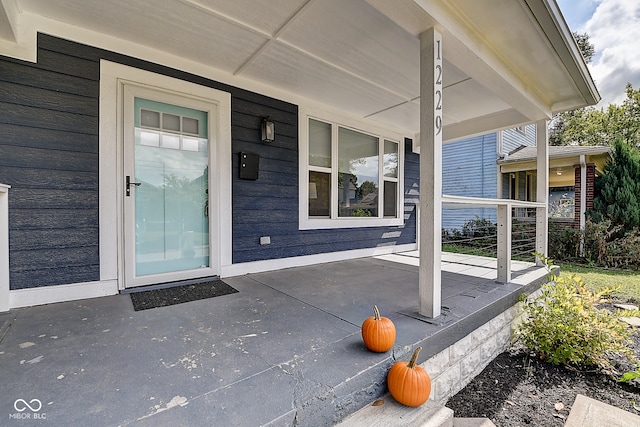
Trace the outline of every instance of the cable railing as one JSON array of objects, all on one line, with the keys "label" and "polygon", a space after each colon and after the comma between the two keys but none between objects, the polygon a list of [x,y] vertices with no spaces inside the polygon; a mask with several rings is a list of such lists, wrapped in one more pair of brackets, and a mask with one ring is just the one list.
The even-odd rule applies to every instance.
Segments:
[{"label": "cable railing", "polygon": [[[444,251],[459,252],[491,257],[497,257],[497,221],[477,216],[475,218],[467,220],[461,228],[442,229],[442,243]],[[531,209],[534,213],[525,218],[517,216],[515,212],[512,213],[511,242],[511,253],[512,259],[527,261],[534,261],[536,237],[535,209]]]},{"label": "cable railing", "polygon": [[448,208],[455,207],[496,207],[497,214],[495,223],[490,220],[482,219],[464,225],[461,231],[443,230],[442,241],[444,251],[449,248],[465,250],[472,254],[496,257],[498,262],[498,281],[507,282],[511,281],[511,258],[531,260],[534,252],[544,252],[547,244],[547,208],[544,203],[530,202],[506,199],[491,199],[442,195],[442,204]]}]

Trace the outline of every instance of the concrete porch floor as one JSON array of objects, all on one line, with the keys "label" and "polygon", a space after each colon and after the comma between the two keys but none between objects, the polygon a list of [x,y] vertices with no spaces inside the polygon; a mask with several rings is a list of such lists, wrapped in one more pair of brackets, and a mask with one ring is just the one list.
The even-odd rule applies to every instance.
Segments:
[{"label": "concrete porch floor", "polygon": [[[13,310],[0,315],[0,425],[26,425],[241,426],[315,426],[332,425],[386,392],[386,371],[397,359],[406,360],[414,347],[422,344],[421,363],[514,304],[522,293],[533,290],[546,273],[530,263],[513,263],[514,278],[510,284],[496,284],[496,259],[444,253],[442,271],[443,315],[434,320],[419,317],[417,252],[411,252],[225,278],[239,293],[174,306],[135,312],[128,294]],[[361,340],[360,325],[376,303],[383,315],[393,320],[397,329],[396,347],[381,355],[367,351]],[[36,399],[43,405],[38,411],[25,408],[23,401],[37,407]]]}]

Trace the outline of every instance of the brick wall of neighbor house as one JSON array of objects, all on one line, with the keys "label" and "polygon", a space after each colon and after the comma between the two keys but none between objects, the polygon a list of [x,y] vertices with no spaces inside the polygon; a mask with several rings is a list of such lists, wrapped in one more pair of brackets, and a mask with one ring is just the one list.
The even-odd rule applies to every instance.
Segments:
[{"label": "brick wall of neighbor house", "polygon": [[[580,223],[580,210],[583,193],[581,177],[581,169],[580,165],[574,165],[575,184],[574,189],[575,189],[574,222],[576,227],[579,227]],[[591,163],[586,165],[586,209],[587,210],[593,209],[594,190],[595,180],[595,165]]]},{"label": "brick wall of neighbor house", "polygon": [[574,165],[574,190],[575,194],[574,207],[574,222],[578,227],[580,223],[580,210],[582,197],[581,172],[580,165]]},{"label": "brick wall of neighbor house", "polygon": [[590,210],[593,209],[594,194],[595,186],[595,164],[587,164],[586,195],[586,210]]},{"label": "brick wall of neighbor house", "polygon": [[[347,230],[298,231],[298,106],[163,66],[50,36],[38,34],[37,64],[0,57],[0,182],[12,185],[9,206],[10,262],[11,289],[19,289],[99,280],[99,214],[98,210],[99,94],[100,60],[104,59],[232,93],[232,128],[233,196],[233,263],[415,242],[415,216],[411,205],[406,211],[406,227],[383,227]],[[239,181],[238,176],[238,152],[247,150],[260,155],[260,175],[258,181]],[[262,116],[270,116],[276,122],[277,138],[273,144],[259,143],[259,125]],[[416,191],[415,156],[408,151],[406,190],[411,194]],[[272,245],[259,246],[260,235],[271,235]]]}]

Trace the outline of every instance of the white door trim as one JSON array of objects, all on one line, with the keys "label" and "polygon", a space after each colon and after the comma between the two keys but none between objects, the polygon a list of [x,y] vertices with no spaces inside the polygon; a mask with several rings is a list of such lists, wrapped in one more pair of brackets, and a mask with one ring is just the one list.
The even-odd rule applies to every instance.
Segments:
[{"label": "white door trim", "polygon": [[99,156],[100,162],[99,183],[100,263],[100,281],[117,280],[119,289],[124,289],[124,267],[123,180],[123,108],[124,104],[123,89],[126,83],[188,98],[197,99],[217,105],[216,126],[211,128],[209,137],[216,140],[216,151],[210,154],[214,172],[209,174],[210,199],[219,201],[211,205],[209,209],[217,209],[217,224],[211,224],[210,230],[219,236],[214,250],[218,253],[216,271],[221,271],[221,266],[231,264],[231,246],[232,242],[231,227],[231,94],[170,77],[102,60],[100,84]]}]

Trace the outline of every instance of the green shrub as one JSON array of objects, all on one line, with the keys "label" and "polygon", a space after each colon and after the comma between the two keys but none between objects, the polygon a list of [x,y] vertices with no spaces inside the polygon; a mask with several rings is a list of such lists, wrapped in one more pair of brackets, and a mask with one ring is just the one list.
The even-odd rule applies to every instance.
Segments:
[{"label": "green shrub", "polygon": [[562,274],[555,281],[542,286],[542,295],[524,304],[528,317],[520,326],[518,333],[523,343],[530,349],[538,354],[540,358],[554,364],[597,366],[605,370],[612,370],[612,365],[607,356],[616,353],[623,355],[632,360],[634,354],[628,346],[630,333],[625,324],[618,319],[615,313],[603,309],[599,309],[595,306],[610,289],[594,292],[589,291],[579,276]]},{"label": "green shrub", "polygon": [[492,237],[496,235],[497,231],[497,225],[490,220],[477,216],[472,220],[467,220],[464,224],[462,228],[462,232],[464,236],[477,238],[480,237]]},{"label": "green shrub", "polygon": [[618,138],[613,142],[612,160],[606,165],[602,174],[595,182],[592,218],[596,222],[603,220],[609,220],[614,225],[619,226],[617,238],[640,227],[640,150],[628,142]]},{"label": "green shrub", "polygon": [[551,221],[549,222],[548,247],[549,256],[555,259],[569,261],[580,257],[580,248],[581,232],[580,230],[564,224],[559,224]]},{"label": "green shrub", "polygon": [[583,234],[584,242],[584,257],[592,263],[601,266],[607,266],[607,260],[608,256],[607,251],[607,242],[617,230],[616,226],[612,228],[611,221],[605,220],[601,222],[593,222],[591,219],[587,218]]},{"label": "green shrub", "polygon": [[[549,229],[549,253],[554,259],[567,262],[574,262],[607,268],[630,269],[636,270],[640,269],[640,230],[634,229],[623,233],[621,226],[612,224],[608,219],[597,223],[587,218],[584,231],[572,228],[562,227],[550,222]],[[583,250],[580,254],[581,241]]]}]

